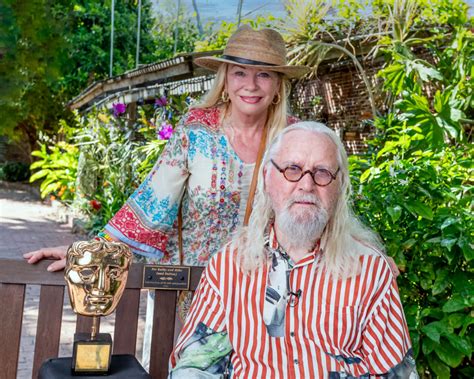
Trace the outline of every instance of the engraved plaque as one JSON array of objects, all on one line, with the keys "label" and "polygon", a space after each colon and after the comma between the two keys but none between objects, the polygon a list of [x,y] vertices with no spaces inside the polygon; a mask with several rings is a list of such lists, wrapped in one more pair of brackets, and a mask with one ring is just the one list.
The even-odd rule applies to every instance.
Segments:
[{"label": "engraved plaque", "polygon": [[143,282],[143,288],[166,290],[189,290],[190,282],[190,267],[180,266],[150,265],[144,265]]}]

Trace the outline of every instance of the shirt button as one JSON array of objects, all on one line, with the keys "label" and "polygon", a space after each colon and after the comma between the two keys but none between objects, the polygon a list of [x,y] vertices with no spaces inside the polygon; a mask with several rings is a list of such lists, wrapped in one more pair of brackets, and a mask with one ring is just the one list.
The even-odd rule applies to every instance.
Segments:
[{"label": "shirt button", "polygon": [[294,363],[297,365],[299,363],[298,359],[294,359]]},{"label": "shirt button", "polygon": [[293,337],[295,336],[295,333],[294,332],[290,332],[290,336]]}]

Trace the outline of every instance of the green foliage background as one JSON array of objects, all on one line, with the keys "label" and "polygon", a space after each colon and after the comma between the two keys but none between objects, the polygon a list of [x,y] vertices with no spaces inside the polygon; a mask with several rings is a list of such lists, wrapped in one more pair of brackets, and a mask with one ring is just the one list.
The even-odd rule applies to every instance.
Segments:
[{"label": "green foliage background", "polygon": [[[0,83],[0,111],[2,115],[0,134],[6,135],[12,139],[27,142],[33,147],[41,131],[53,135],[59,131],[61,118],[72,122],[73,116],[66,106],[67,102],[87,86],[95,81],[108,77],[109,70],[110,22],[110,1],[88,0],[75,1],[27,0],[21,1],[5,0],[0,3],[1,28],[0,33]],[[113,73],[118,74],[135,67],[135,53],[137,14],[137,6],[136,1],[116,1],[115,14],[114,59]],[[153,39],[151,33],[153,22],[150,11],[150,1],[144,0],[142,4],[141,29],[141,63],[149,63],[155,60]]]}]

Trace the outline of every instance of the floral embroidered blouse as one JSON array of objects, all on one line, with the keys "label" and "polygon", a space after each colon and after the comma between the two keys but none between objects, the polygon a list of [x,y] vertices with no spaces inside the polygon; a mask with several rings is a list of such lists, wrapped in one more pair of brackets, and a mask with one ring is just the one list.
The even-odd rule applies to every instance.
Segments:
[{"label": "floral embroidered blouse", "polygon": [[119,240],[128,244],[139,259],[149,263],[180,265],[178,242],[177,216],[180,205],[182,209],[183,264],[201,266],[206,265],[210,257],[216,253],[229,238],[231,234],[243,221],[254,164],[247,164],[238,157],[220,126],[220,111],[217,107],[208,109],[193,109],[186,115],[169,141],[158,161],[146,179],[105,227],[105,232]]}]

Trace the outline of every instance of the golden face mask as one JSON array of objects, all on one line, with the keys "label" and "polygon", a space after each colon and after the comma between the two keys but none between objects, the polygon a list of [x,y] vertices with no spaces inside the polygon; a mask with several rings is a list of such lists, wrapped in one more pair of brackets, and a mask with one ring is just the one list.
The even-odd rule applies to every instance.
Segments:
[{"label": "golden face mask", "polygon": [[128,245],[118,242],[96,241],[79,241],[70,246],[67,253],[67,260],[65,272],[65,279],[68,285],[68,289],[72,307],[76,313],[86,316],[106,316],[114,311],[125,288],[132,258],[132,254]]}]

